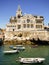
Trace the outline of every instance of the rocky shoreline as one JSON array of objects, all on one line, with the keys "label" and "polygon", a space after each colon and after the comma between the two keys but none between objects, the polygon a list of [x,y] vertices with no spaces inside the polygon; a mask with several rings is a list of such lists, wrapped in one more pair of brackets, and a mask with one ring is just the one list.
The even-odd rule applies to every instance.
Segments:
[{"label": "rocky shoreline", "polygon": [[49,41],[44,41],[37,39],[39,40],[33,40],[35,39],[29,40],[31,39],[27,40],[28,39],[24,40],[19,40],[16,39],[12,40],[7,40],[5,41],[4,39],[4,44],[8,44],[12,45],[13,44],[14,45],[19,44],[28,45],[26,44],[31,45],[49,45]]}]

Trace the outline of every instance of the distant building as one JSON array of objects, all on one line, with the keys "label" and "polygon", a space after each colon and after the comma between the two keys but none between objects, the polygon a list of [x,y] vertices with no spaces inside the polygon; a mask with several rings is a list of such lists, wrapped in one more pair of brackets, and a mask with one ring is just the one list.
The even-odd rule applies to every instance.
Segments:
[{"label": "distant building", "polygon": [[18,8],[16,12],[16,16],[11,16],[9,23],[6,25],[6,29],[5,38],[12,38],[16,36],[18,37],[21,33],[21,37],[30,37],[28,38],[32,39],[35,38],[33,39],[38,39],[39,38],[41,40],[49,40],[49,37],[48,32],[49,31],[45,30],[44,21],[44,17],[42,16],[38,16],[30,14],[24,14],[23,16],[22,11],[19,5]]}]

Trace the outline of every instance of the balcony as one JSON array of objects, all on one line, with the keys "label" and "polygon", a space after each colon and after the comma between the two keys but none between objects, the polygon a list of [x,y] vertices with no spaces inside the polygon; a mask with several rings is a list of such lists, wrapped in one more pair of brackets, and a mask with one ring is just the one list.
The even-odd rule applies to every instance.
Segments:
[{"label": "balcony", "polygon": [[43,21],[44,20],[43,16],[38,16],[36,19],[36,21]]}]

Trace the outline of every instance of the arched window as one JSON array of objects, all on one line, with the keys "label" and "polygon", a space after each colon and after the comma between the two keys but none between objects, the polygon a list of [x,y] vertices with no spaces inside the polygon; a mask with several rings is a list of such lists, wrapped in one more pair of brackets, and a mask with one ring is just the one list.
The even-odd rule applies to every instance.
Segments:
[{"label": "arched window", "polygon": [[18,29],[22,28],[21,27],[21,25],[18,25]]},{"label": "arched window", "polygon": [[20,18],[20,15],[18,15],[18,18]]},{"label": "arched window", "polygon": [[27,19],[27,23],[31,22],[30,21],[30,19]]},{"label": "arched window", "polygon": [[23,24],[23,27],[26,28],[26,24]]},{"label": "arched window", "polygon": [[31,25],[27,24],[27,28],[31,27],[29,26]]},{"label": "arched window", "polygon": [[33,24],[31,24],[31,28],[33,28]]},{"label": "arched window", "polygon": [[14,29],[13,30],[14,32]]}]

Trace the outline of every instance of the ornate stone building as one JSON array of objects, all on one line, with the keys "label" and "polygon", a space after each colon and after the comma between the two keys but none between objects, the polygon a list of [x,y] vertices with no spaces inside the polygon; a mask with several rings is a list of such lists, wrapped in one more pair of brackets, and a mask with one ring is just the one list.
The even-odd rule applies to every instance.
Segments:
[{"label": "ornate stone building", "polygon": [[6,29],[5,38],[11,38],[11,39],[15,37],[23,37],[21,38],[25,37],[29,37],[30,39],[34,39],[33,38],[37,40],[38,38],[42,40],[48,40],[49,37],[47,32],[49,32],[43,28],[45,27],[44,24],[44,17],[42,16],[37,16],[30,14],[24,14],[23,16],[22,11],[19,5],[18,8],[16,12],[16,16],[12,16],[10,19],[9,23],[6,25]]}]

